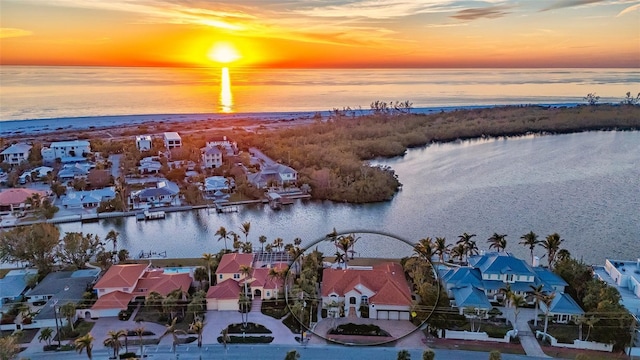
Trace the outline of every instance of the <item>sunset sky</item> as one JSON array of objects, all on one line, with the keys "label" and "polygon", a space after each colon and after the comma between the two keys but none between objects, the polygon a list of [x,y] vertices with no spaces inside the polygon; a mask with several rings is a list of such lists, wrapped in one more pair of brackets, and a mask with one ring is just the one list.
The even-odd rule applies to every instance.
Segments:
[{"label": "sunset sky", "polygon": [[346,68],[377,67],[640,67],[640,0],[495,0],[473,1],[409,0],[231,0],[224,1],[180,0],[1,0],[0,64],[7,65],[202,66],[210,66],[221,60],[229,61],[235,66],[307,68],[342,67]]}]

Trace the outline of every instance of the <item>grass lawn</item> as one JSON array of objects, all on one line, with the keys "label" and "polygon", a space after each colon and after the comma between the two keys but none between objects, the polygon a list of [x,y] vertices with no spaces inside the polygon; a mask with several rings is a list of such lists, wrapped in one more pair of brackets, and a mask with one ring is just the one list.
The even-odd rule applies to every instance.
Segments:
[{"label": "grass lawn", "polygon": [[547,346],[542,346],[542,350],[549,356],[556,358],[575,359],[578,354],[582,354],[584,360],[615,360],[630,359],[627,355],[623,353],[612,353],[588,350],[582,350],[563,348]]},{"label": "grass lawn", "polygon": [[280,319],[290,312],[288,308],[285,300],[282,299],[277,302],[269,300],[266,300],[262,302],[261,312],[266,315],[270,316],[276,319]]},{"label": "grass lawn", "polygon": [[[513,328],[509,325],[498,325],[491,323],[486,322],[482,322],[481,324],[476,323],[476,330],[479,324],[480,328],[480,332],[486,332],[489,337],[496,338],[504,338],[507,332]],[[468,323],[464,324],[466,325],[457,330],[462,330],[471,331],[471,325]]]},{"label": "grass lawn", "polygon": [[[568,343],[572,344],[575,339],[578,339],[579,333],[579,327],[576,325],[560,324],[556,324],[548,323],[548,334],[552,336],[557,339],[561,343]],[[544,329],[544,321],[541,325],[539,321],[539,327],[530,326],[534,334],[536,330],[543,331]],[[583,326],[583,339],[587,336],[588,326]]]},{"label": "grass lawn", "polygon": [[525,355],[526,353],[520,344],[477,341],[445,339],[439,339],[431,337],[429,334],[426,334],[428,339],[427,344],[428,347],[436,349],[463,350],[489,352],[493,350],[498,350],[504,354],[514,354]]}]

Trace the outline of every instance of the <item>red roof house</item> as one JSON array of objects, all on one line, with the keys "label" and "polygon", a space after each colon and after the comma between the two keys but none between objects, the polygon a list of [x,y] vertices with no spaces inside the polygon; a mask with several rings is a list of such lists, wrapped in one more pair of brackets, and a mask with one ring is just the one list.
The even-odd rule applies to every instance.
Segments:
[{"label": "red roof house", "polygon": [[35,190],[24,188],[12,188],[6,190],[0,191],[0,213],[9,213],[13,211],[24,210],[27,208],[26,202],[27,198],[31,197],[35,194],[39,195],[42,202],[48,195],[46,191]]},{"label": "red roof house", "polygon": [[410,287],[406,280],[402,266],[398,263],[388,262],[370,267],[364,267],[341,269],[326,268],[323,272],[323,279],[321,287],[321,292],[323,303],[328,309],[331,316],[338,316],[340,306],[344,305],[344,310],[346,317],[353,311],[359,318],[361,314],[361,306],[369,307],[369,317],[382,320],[409,320],[412,301]]}]

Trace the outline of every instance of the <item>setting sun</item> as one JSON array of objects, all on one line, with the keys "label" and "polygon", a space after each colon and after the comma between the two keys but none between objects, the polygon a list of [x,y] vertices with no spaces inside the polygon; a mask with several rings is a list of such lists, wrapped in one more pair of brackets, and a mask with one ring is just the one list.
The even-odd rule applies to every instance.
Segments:
[{"label": "setting sun", "polygon": [[240,54],[237,51],[234,46],[228,43],[216,43],[209,52],[208,57],[212,60],[221,63],[229,63],[237,60],[241,58]]}]

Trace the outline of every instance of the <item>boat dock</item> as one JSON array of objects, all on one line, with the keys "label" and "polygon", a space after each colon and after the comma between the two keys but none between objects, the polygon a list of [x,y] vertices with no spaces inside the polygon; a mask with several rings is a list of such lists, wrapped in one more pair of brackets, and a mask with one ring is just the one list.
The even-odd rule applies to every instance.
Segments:
[{"label": "boat dock", "polygon": [[150,220],[163,219],[166,217],[166,213],[163,211],[159,211],[151,212],[147,210],[143,212],[141,212],[136,214],[136,217],[137,221],[143,221]]}]

